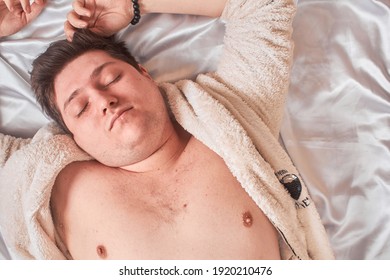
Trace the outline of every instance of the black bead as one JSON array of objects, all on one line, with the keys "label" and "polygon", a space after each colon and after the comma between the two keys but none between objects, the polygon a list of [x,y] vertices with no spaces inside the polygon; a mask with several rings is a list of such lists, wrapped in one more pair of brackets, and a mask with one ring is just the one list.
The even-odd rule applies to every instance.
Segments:
[{"label": "black bead", "polygon": [[139,8],[140,7],[138,3],[138,0],[132,0],[133,6],[133,14],[134,14],[133,18],[130,23],[133,25],[136,25],[139,21],[141,17],[141,16]]}]

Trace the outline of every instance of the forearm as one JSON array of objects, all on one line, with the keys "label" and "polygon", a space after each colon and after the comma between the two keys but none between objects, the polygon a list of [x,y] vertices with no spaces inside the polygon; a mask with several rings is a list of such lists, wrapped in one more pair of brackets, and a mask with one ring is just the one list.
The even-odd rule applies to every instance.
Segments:
[{"label": "forearm", "polygon": [[230,89],[234,89],[257,113],[274,134],[278,134],[284,109],[285,98],[288,90],[290,72],[292,63],[293,43],[291,39],[292,31],[292,22],[295,11],[294,0],[230,0],[221,18],[226,22],[226,32],[224,40],[224,49],[217,70],[217,75]]},{"label": "forearm", "polygon": [[190,0],[139,0],[140,10],[141,8],[141,14],[154,13],[162,13],[185,14],[198,15],[202,16],[215,17],[219,17],[224,9],[227,0],[196,0],[198,1]]}]

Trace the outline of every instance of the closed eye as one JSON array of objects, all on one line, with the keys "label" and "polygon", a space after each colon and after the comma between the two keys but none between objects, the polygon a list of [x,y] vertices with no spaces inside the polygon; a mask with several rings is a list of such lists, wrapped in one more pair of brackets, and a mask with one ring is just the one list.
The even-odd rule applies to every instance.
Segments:
[{"label": "closed eye", "polygon": [[120,74],[117,76],[111,81],[104,86],[105,88],[109,87],[109,86],[114,84],[120,80],[122,76],[122,74]]},{"label": "closed eye", "polygon": [[85,113],[89,106],[89,102],[87,103],[86,103],[84,107],[82,109],[76,116],[77,118],[81,117],[82,114]]}]

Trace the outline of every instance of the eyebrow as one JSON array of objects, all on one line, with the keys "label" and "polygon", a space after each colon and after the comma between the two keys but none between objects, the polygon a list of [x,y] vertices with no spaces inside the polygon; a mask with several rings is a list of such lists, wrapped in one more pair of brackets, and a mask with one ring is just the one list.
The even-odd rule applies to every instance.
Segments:
[{"label": "eyebrow", "polygon": [[[110,61],[108,62],[106,62],[99,66],[95,68],[92,72],[90,76],[90,80],[93,80],[97,78],[101,73],[105,67],[111,64],[113,64],[116,62]],[[72,92],[72,93],[67,99],[64,103],[63,109],[65,112],[65,110],[70,103],[80,92],[80,88],[79,88]]]}]

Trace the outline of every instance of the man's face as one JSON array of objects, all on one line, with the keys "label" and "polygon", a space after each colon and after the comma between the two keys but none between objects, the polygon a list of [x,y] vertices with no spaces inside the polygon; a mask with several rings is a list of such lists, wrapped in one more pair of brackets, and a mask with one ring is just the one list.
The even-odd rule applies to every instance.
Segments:
[{"label": "man's face", "polygon": [[172,127],[163,98],[157,86],[145,71],[139,72],[129,64],[114,58],[102,51],[91,51],[82,55],[66,65],[62,71],[58,74],[54,82],[56,98],[56,103],[68,128],[73,134],[74,139],[78,145],[97,160],[109,166],[124,167],[139,162],[153,154],[167,139],[172,131]]}]

